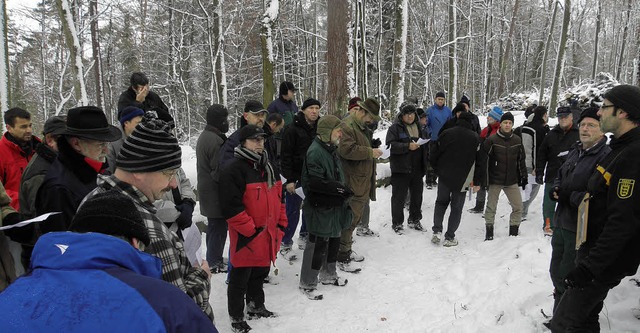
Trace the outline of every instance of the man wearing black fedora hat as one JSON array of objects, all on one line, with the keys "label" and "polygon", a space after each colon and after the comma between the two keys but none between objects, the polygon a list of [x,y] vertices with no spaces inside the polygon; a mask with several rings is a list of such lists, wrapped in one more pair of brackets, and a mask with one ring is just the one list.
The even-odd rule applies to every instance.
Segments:
[{"label": "man wearing black fedora hat", "polygon": [[36,213],[60,212],[62,213],[51,217],[40,225],[43,233],[66,230],[84,196],[96,187],[96,177],[107,168],[106,159],[108,148],[108,142],[119,140],[121,133],[118,128],[109,124],[104,113],[100,108],[93,106],[85,106],[70,109],[67,116],[67,126],[57,141],[59,153],[56,159],[52,164],[36,196]]}]

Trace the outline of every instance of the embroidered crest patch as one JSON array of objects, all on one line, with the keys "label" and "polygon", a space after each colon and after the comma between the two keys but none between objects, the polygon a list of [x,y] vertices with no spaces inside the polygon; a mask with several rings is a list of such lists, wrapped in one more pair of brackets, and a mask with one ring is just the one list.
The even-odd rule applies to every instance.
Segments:
[{"label": "embroidered crest patch", "polygon": [[618,185],[617,190],[617,194],[620,199],[625,199],[630,198],[633,193],[635,181],[634,179],[620,179]]}]

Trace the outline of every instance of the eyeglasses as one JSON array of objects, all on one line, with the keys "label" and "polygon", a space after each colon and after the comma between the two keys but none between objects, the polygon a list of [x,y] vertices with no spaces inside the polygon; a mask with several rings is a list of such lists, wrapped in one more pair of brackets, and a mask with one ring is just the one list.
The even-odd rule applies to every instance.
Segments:
[{"label": "eyeglasses", "polygon": [[610,107],[615,107],[615,105],[614,104],[606,105],[605,106],[604,104],[600,106],[600,109],[603,110]]},{"label": "eyeglasses", "polygon": [[165,176],[168,177],[168,181],[170,181],[175,178],[177,173],[177,169],[174,169],[170,170],[164,170],[160,172]]}]

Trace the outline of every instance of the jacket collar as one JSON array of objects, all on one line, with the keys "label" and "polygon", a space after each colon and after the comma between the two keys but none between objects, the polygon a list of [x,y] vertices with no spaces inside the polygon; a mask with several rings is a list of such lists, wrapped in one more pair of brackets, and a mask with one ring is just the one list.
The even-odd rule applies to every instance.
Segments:
[{"label": "jacket collar", "polygon": [[87,163],[84,156],[76,152],[68,143],[64,137],[60,137],[58,141],[58,160],[84,183],[88,183],[95,179],[98,173],[93,166]]},{"label": "jacket collar", "polygon": [[219,129],[214,126],[207,124],[204,130],[207,131],[211,132],[217,135],[224,140],[225,142],[227,138],[224,132],[223,134]]},{"label": "jacket collar", "polygon": [[627,145],[636,141],[640,141],[640,127],[637,127],[633,129],[624,134],[619,138],[612,138],[610,144],[611,149],[616,149]]}]

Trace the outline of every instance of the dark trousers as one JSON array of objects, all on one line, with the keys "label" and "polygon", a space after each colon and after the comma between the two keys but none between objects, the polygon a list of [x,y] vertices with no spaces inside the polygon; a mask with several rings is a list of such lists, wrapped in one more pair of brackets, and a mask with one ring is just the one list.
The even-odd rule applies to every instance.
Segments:
[{"label": "dark trousers", "polygon": [[480,188],[478,192],[476,194],[476,203],[475,207],[484,210],[484,209],[486,198],[487,191],[485,187],[484,186],[480,186]]},{"label": "dark trousers", "polygon": [[413,221],[420,221],[422,218],[421,208],[422,202],[423,189],[422,174],[418,173],[404,174],[396,173],[392,173],[391,179],[392,189],[391,207],[392,213],[392,222],[393,226],[398,226],[403,224],[404,218],[404,204],[407,192],[408,190],[410,195],[409,216],[408,220]]},{"label": "dark trousers", "polygon": [[208,223],[206,233],[206,244],[207,248],[206,259],[210,267],[212,268],[224,261],[222,256],[227,237],[227,221],[223,218],[208,218]]},{"label": "dark trousers", "polygon": [[552,253],[549,270],[551,279],[554,286],[557,297],[559,297],[564,293],[565,289],[564,280],[569,271],[575,267],[576,254],[575,245],[576,233],[562,228],[556,228],[553,233],[551,242],[552,248]]},{"label": "dark trousers", "polygon": [[[285,197],[286,214],[288,220],[288,224],[285,230],[285,233],[282,240],[282,244],[289,246],[293,245],[293,238],[299,222],[301,213],[301,205],[303,200],[296,194],[291,194],[285,191],[286,192]],[[300,231],[300,235],[306,235],[306,225],[304,217],[304,214],[302,214],[302,223]]]},{"label": "dark trousers", "polygon": [[566,290],[559,302],[551,321],[551,328],[552,332],[600,332],[599,318],[599,314],[603,307],[603,302],[609,291],[611,289],[620,283],[620,279],[609,283],[602,283],[595,281],[584,288],[570,288]]},{"label": "dark trousers", "polygon": [[455,238],[455,232],[458,228],[460,224],[462,211],[466,194],[466,192],[454,191],[450,189],[441,181],[437,186],[437,196],[434,209],[434,224],[432,229],[434,233],[441,233],[443,230],[443,219],[448,206],[451,205],[451,209],[448,221],[448,225],[445,238],[451,240]]},{"label": "dark trousers", "polygon": [[340,237],[330,238],[324,237],[320,237],[310,233],[308,241],[304,251],[303,259],[301,267],[300,282],[300,287],[307,289],[315,289],[318,283],[318,274],[323,279],[337,278],[336,269],[336,262],[338,257],[338,253],[340,245]]},{"label": "dark trousers", "polygon": [[240,319],[244,317],[245,296],[246,294],[246,303],[253,302],[256,308],[263,306],[265,301],[265,297],[263,287],[264,279],[268,276],[270,267],[234,267],[229,274],[229,281],[227,290],[228,304],[228,310],[229,316],[233,319]]}]

